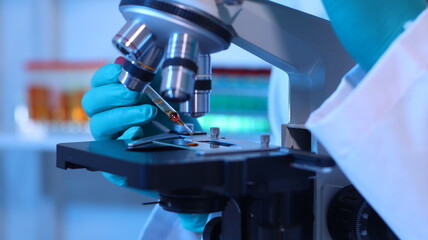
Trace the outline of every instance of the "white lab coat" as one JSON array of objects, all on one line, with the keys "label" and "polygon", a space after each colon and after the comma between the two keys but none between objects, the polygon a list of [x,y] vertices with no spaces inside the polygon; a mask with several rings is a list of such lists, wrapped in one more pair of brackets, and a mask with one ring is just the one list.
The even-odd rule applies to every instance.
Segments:
[{"label": "white lab coat", "polygon": [[348,81],[342,80],[338,88],[322,106],[312,114],[307,122],[307,126],[325,147],[348,178],[398,236],[401,239],[428,239],[428,10],[425,10],[395,41],[357,87],[353,88]]}]

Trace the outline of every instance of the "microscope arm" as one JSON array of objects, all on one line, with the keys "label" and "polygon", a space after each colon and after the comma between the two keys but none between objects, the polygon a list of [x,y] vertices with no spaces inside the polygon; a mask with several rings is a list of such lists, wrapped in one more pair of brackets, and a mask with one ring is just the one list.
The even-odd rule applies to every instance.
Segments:
[{"label": "microscope arm", "polygon": [[231,41],[236,45],[285,71],[289,76],[289,102],[290,124],[303,125],[310,113],[318,107],[336,88],[341,78],[355,63],[344,49],[334,33],[329,21],[285,6],[271,1],[263,0],[215,0],[188,1],[176,0],[175,2],[196,8],[218,19],[226,26],[230,28],[233,36]]},{"label": "microscope arm", "polygon": [[[296,10],[270,1],[260,0],[247,0],[242,3],[241,8],[233,18],[230,23],[236,33],[231,42],[246,50],[286,72],[289,76],[289,102],[290,124],[303,124],[307,119],[310,113],[318,107],[336,88],[341,78],[355,63],[341,45],[328,21]],[[227,14],[220,14],[224,19]]]}]

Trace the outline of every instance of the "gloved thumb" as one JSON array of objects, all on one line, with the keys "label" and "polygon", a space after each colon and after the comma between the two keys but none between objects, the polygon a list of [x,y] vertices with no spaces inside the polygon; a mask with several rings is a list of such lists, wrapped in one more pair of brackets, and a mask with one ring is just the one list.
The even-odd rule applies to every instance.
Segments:
[{"label": "gloved thumb", "polygon": [[[90,121],[90,127],[92,134],[96,140],[108,140],[115,139],[122,135],[125,130],[134,126],[141,126],[151,121],[156,115],[157,111],[156,107],[148,104],[140,105],[132,106],[122,107],[111,109],[107,111],[101,112],[93,116]],[[133,129],[132,131],[137,131],[137,129]]]},{"label": "gloved thumb", "polygon": [[133,126],[125,131],[118,139],[122,140],[126,140],[128,139],[133,140],[138,139],[143,137],[143,131],[141,127],[142,126]]}]

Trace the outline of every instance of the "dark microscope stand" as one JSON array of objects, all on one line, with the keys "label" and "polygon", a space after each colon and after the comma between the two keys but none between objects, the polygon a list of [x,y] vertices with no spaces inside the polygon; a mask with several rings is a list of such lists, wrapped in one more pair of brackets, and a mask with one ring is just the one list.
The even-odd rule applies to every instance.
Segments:
[{"label": "dark microscope stand", "polygon": [[58,144],[57,149],[57,167],[64,169],[86,168],[91,171],[103,171],[127,177],[128,185],[140,189],[155,190],[160,193],[160,204],[165,210],[184,213],[202,213],[222,211],[222,217],[212,219],[206,226],[203,234],[205,240],[240,240],[313,239],[313,178],[316,169],[327,169],[333,167],[334,163],[330,158],[318,156],[310,153],[285,149],[276,151],[207,156],[196,155],[194,151],[167,147],[153,148],[148,151],[129,151],[125,142],[120,140],[113,141],[99,141]]}]

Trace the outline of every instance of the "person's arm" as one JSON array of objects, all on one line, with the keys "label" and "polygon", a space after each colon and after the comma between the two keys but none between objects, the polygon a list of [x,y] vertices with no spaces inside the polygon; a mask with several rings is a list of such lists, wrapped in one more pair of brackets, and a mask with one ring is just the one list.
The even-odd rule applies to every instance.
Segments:
[{"label": "person's arm", "polygon": [[427,168],[428,144],[428,99],[426,95],[428,91],[428,47],[426,39],[428,39],[428,10],[425,9],[388,47],[371,68],[358,87],[352,88],[348,81],[342,81],[336,92],[311,115],[306,125],[335,160],[342,171],[352,183],[397,235],[401,239],[428,239],[426,227],[428,223],[428,191],[426,185],[428,181]]}]

